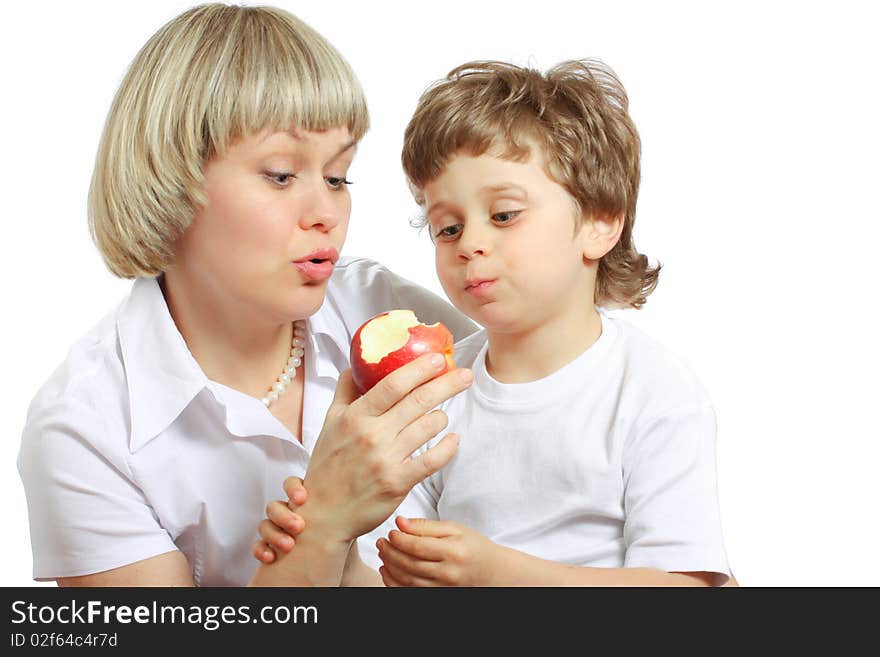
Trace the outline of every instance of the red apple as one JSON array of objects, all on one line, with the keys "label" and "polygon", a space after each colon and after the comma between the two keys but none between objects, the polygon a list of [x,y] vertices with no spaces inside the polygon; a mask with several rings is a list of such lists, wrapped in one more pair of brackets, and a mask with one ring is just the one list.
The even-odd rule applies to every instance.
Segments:
[{"label": "red apple", "polygon": [[448,328],[441,323],[426,325],[420,322],[413,311],[397,309],[380,314],[370,319],[359,328],[352,339],[350,357],[353,380],[358,390],[363,394],[394,370],[426,353],[440,353],[446,358],[446,366],[439,375],[456,367],[453,357],[453,337]]}]

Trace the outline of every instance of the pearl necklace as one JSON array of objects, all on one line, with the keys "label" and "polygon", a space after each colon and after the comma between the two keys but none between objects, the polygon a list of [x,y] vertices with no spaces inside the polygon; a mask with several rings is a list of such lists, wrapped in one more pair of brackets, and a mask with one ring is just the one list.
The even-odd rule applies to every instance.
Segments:
[{"label": "pearl necklace", "polygon": [[296,370],[302,363],[304,352],[306,329],[305,320],[296,320],[293,324],[293,335],[290,354],[285,368],[270,389],[267,395],[261,399],[262,403],[268,407],[272,402],[276,401],[285,390],[287,386],[296,376]]}]

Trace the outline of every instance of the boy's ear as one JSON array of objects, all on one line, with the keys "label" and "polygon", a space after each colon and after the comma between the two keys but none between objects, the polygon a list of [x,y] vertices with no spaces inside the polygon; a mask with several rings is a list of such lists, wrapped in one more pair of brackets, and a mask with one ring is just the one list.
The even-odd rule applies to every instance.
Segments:
[{"label": "boy's ear", "polygon": [[620,239],[624,224],[624,215],[610,216],[596,214],[584,217],[581,229],[580,238],[582,242],[584,258],[590,260],[598,260],[610,252]]}]

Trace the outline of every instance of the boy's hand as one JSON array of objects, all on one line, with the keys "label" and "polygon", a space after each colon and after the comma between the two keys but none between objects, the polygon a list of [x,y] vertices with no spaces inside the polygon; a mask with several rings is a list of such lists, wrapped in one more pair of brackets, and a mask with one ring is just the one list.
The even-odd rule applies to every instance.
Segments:
[{"label": "boy's hand", "polygon": [[260,539],[256,541],[252,549],[253,556],[263,563],[270,564],[276,559],[276,554],[279,550],[284,553],[290,552],[295,544],[294,537],[303,531],[305,524],[304,520],[294,511],[300,506],[306,502],[307,496],[302,479],[295,477],[288,477],[283,484],[284,490],[289,498],[287,502],[281,500],[270,502],[266,508],[267,518],[260,522],[258,529]]},{"label": "boy's hand", "polygon": [[492,572],[504,549],[480,534],[457,523],[424,519],[411,519],[396,517],[396,523],[401,531],[392,530],[387,539],[381,538],[376,542],[383,565],[379,571],[386,586],[491,586]]}]

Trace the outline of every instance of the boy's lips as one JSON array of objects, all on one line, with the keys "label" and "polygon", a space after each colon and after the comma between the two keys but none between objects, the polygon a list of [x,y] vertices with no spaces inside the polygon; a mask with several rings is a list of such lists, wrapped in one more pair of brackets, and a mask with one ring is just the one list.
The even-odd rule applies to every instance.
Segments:
[{"label": "boy's lips", "polygon": [[328,279],[332,275],[335,264],[338,260],[338,251],[334,248],[322,248],[314,251],[292,262],[301,274],[311,281],[323,281]]},{"label": "boy's lips", "polygon": [[484,296],[489,293],[497,280],[498,279],[478,278],[474,278],[465,280],[465,291],[470,294],[476,297]]}]

